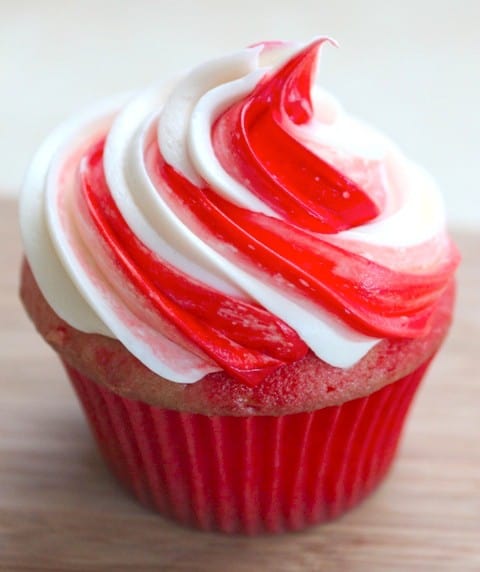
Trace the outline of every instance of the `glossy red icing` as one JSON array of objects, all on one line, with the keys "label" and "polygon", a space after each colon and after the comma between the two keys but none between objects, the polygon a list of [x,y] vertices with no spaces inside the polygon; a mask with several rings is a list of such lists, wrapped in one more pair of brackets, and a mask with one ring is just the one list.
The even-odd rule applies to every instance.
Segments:
[{"label": "glossy red icing", "polygon": [[[206,185],[196,186],[165,162],[156,144],[147,148],[147,164],[151,165],[154,180],[160,178],[172,191],[171,205],[180,217],[187,211],[197,222],[203,233],[202,238],[221,251],[222,245],[236,252],[239,264],[246,264],[268,280],[278,280],[293,287],[291,291],[306,297],[358,331],[376,337],[417,337],[428,333],[430,319],[456,265],[454,247],[441,266],[426,275],[394,271],[330,243],[318,233],[332,234],[368,222],[379,214],[379,207],[358,185],[297,142],[284,128],[285,119],[296,124],[308,123],[313,113],[310,92],[317,51],[324,40],[317,40],[286,62],[278,71],[265,77],[252,93],[226,110],[216,121],[212,130],[213,146],[223,167],[245,185],[281,217],[276,218],[242,208],[226,200]],[[298,360],[308,352],[307,346],[289,326],[257,304],[230,297],[191,278],[162,260],[135,237],[116,207],[105,180],[102,163],[103,145],[101,141],[88,154],[81,166],[81,194],[103,242],[128,283],[137,291],[143,302],[157,312],[222,368],[243,383],[255,385],[280,366]]]},{"label": "glossy red icing", "polygon": [[324,40],[318,40],[293,57],[274,74],[266,77],[248,97],[236,103],[218,118],[213,128],[212,137],[215,151],[223,167],[235,178],[239,178],[249,189],[286,220],[301,228],[324,233],[334,233],[368,222],[379,214],[378,206],[355,183],[294,139],[284,128],[286,119],[296,124],[306,123],[314,116],[310,94],[318,48]]},{"label": "glossy red icing", "polygon": [[356,329],[374,337],[416,337],[427,333],[431,316],[435,310],[436,303],[448,284],[455,262],[453,258],[447,259],[444,265],[433,273],[423,274],[412,274],[396,272],[303,231],[294,224],[241,208],[227,201],[210,189],[197,187],[163,161],[157,150],[157,167],[162,178],[175,192],[183,207],[188,208],[207,230],[206,234],[233,246],[259,270],[271,276],[280,276],[307,297],[333,313]]},{"label": "glossy red icing", "polygon": [[233,376],[250,385],[254,385],[279,366],[300,359],[308,352],[307,346],[290,327],[258,305],[230,297],[193,279],[161,260],[132,233],[115,204],[112,198],[105,180],[102,163],[103,153],[103,141],[94,146],[81,163],[81,192],[89,212],[102,240],[129,284],[135,288],[143,300],[170,322],[207,355]]}]

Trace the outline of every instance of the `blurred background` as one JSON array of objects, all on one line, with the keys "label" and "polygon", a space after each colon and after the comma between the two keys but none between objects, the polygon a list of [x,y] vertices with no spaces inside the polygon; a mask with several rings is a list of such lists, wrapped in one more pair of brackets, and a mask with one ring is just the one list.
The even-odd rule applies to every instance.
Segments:
[{"label": "blurred background", "polygon": [[0,0],[0,195],[17,195],[29,159],[48,132],[69,115],[98,98],[126,90],[137,89],[172,73],[224,52],[266,39],[310,40],[313,36],[327,34],[337,39],[341,49],[325,48],[317,81],[338,96],[347,109],[369,121],[392,137],[410,156],[428,168],[438,181],[446,200],[451,224],[480,229],[480,210],[478,206],[478,172],[480,161],[480,65],[480,0],[339,0],[238,0],[234,1],[138,0]]}]

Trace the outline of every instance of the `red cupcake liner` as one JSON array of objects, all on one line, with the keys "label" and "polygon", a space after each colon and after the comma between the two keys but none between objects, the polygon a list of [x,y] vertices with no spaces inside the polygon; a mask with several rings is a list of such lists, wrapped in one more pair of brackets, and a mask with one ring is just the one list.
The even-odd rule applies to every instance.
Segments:
[{"label": "red cupcake liner", "polygon": [[292,531],[335,518],[358,503],[381,482],[393,460],[405,418],[415,392],[428,366],[427,362],[412,373],[366,397],[316,411],[278,416],[252,416],[246,417],[210,416],[169,410],[124,398],[97,384],[66,364],[66,369],[81,402],[100,450],[114,473],[141,502],[184,524],[205,530],[250,534]]}]

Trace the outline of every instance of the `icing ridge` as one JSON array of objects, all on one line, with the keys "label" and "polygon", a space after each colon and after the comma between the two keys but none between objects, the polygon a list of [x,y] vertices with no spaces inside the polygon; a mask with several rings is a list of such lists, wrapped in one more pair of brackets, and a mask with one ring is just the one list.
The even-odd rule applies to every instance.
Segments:
[{"label": "icing ridge", "polygon": [[328,39],[320,38],[305,46],[277,43],[257,45],[199,66],[175,81],[107,102],[59,128],[42,146],[27,175],[21,199],[21,225],[27,256],[42,293],[55,311],[76,329],[117,337],[129,351],[154,372],[174,382],[191,383],[221,368],[243,383],[254,386],[279,367],[302,358],[309,350],[335,367],[350,367],[385,337],[419,337],[428,334],[431,318],[458,262],[458,253],[446,234],[442,199],[429,176],[406,158],[388,139],[346,114],[333,98],[313,85],[318,50]]}]

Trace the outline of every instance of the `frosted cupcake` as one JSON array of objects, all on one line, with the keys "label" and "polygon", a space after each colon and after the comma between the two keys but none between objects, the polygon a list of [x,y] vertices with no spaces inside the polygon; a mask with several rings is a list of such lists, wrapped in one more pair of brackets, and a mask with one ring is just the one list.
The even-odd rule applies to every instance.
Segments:
[{"label": "frosted cupcake", "polygon": [[22,301],[40,333],[59,355],[76,390],[103,455],[115,474],[141,501],[182,522],[209,530],[251,533],[292,530],[333,518],[359,502],[379,484],[391,464],[410,402],[451,321],[457,253],[446,232],[443,204],[434,181],[384,136],[346,113],[334,98],[313,84],[317,55],[324,38],[305,46],[287,43],[263,43],[217,59],[142,92],[109,100],[64,124],[48,138],[32,162],[21,198],[21,224],[26,256],[21,285]]}]

